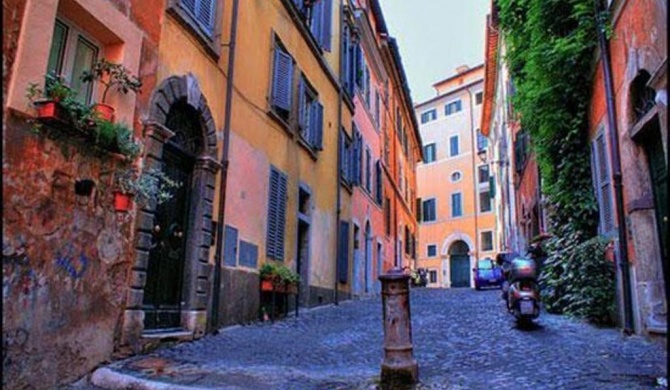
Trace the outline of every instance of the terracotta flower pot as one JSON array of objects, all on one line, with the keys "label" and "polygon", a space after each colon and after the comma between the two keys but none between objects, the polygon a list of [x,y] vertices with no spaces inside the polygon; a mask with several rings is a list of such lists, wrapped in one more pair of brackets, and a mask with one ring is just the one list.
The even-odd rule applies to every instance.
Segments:
[{"label": "terracotta flower pot", "polygon": [[94,109],[100,118],[107,121],[112,122],[114,121],[114,117],[115,109],[111,106],[106,104],[100,103],[94,105]]},{"label": "terracotta flower pot", "polygon": [[38,118],[45,119],[56,119],[59,113],[57,101],[53,100],[48,100],[50,101],[35,102],[35,106],[37,110],[37,114]]},{"label": "terracotta flower pot", "polygon": [[265,280],[261,280],[261,290],[264,291],[273,291],[273,282],[272,280],[264,279]]},{"label": "terracotta flower pot", "polygon": [[114,203],[115,211],[120,212],[126,212],[130,209],[132,201],[132,195],[130,194],[123,193],[119,191],[114,191]]}]

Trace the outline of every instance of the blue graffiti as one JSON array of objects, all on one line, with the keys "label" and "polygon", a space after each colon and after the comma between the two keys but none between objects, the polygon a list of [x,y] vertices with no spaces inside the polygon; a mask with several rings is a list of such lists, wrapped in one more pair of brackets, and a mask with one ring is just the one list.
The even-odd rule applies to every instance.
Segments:
[{"label": "blue graffiti", "polygon": [[89,261],[83,252],[81,252],[77,261],[73,255],[72,257],[73,249],[71,245],[67,245],[67,251],[64,256],[60,251],[58,251],[56,260],[56,264],[62,269],[66,271],[72,278],[77,279],[81,278],[84,274],[87,269]]}]

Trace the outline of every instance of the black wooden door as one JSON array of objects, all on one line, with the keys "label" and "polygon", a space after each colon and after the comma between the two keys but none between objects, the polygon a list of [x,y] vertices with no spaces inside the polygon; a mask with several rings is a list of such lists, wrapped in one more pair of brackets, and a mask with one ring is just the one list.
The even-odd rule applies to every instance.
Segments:
[{"label": "black wooden door", "polygon": [[668,246],[668,230],[667,189],[667,166],[661,140],[660,132],[658,128],[658,122],[656,119],[655,125],[649,135],[644,141],[644,145],[648,158],[650,175],[654,198],[654,203],[658,228],[658,233],[661,246],[662,263],[664,276],[667,276]]},{"label": "black wooden door", "polygon": [[186,226],[188,219],[189,191],[193,165],[193,161],[183,152],[169,144],[165,144],[163,152],[163,170],[168,176],[182,184],[180,188],[175,191],[175,196],[169,200],[157,206],[154,225],[154,248],[150,251],[146,285],[144,293],[145,329],[163,329],[180,327],[181,321],[181,309],[185,246],[187,235]]}]

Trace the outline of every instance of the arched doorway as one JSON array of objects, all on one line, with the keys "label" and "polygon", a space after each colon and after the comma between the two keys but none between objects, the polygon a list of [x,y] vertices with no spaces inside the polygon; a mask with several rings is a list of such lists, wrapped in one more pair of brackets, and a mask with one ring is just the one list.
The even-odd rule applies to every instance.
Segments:
[{"label": "arched doorway", "polygon": [[181,187],[175,191],[174,197],[167,202],[157,205],[155,210],[153,232],[153,243],[149,253],[146,284],[144,292],[143,309],[145,313],[145,329],[181,328],[181,307],[185,258],[186,243],[192,235],[188,229],[189,213],[189,205],[191,197],[191,184],[196,158],[202,151],[203,143],[198,113],[184,101],[178,101],[169,108],[165,126],[175,134],[163,145],[162,158],[162,171],[171,178],[181,183]]},{"label": "arched doorway", "polygon": [[450,273],[451,288],[466,287],[470,287],[470,269],[469,248],[466,242],[460,240],[455,242],[449,247]]},{"label": "arched doorway", "polygon": [[[129,290],[125,314],[122,342],[137,347],[139,338],[146,330],[180,329],[187,331],[196,339],[204,335],[208,319],[211,278],[214,273],[209,263],[209,251],[215,229],[212,218],[217,173],[221,166],[218,157],[215,123],[206,100],[200,89],[196,78],[191,73],[183,76],[172,76],[162,81],[152,94],[148,118],[144,123],[145,127],[143,170],[157,169],[182,182],[182,186],[171,200],[161,205],[151,203],[138,209],[135,221],[136,236],[135,257],[129,284]],[[214,286],[214,291],[218,294],[219,286]]]}]

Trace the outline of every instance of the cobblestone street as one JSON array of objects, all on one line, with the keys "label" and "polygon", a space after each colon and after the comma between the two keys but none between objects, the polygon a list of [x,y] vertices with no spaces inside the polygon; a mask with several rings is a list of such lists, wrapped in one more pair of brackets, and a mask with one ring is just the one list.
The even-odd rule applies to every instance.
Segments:
[{"label": "cobblestone street", "polygon": [[[657,377],[666,377],[666,349],[662,343],[637,336],[624,337],[617,329],[599,329],[572,319],[542,313],[534,330],[516,330],[513,318],[504,312],[499,296],[500,290],[478,292],[468,289],[437,290],[415,289],[411,294],[414,355],[419,365],[420,389],[638,389],[655,388]],[[274,323],[263,323],[226,329],[216,335],[117,362],[98,370],[93,381],[96,386],[126,388],[137,378],[142,380],[147,388],[182,388],[237,389],[376,389],[382,355],[381,303],[378,297],[305,311],[297,318],[290,318]],[[161,387],[160,382],[171,385]]]}]

